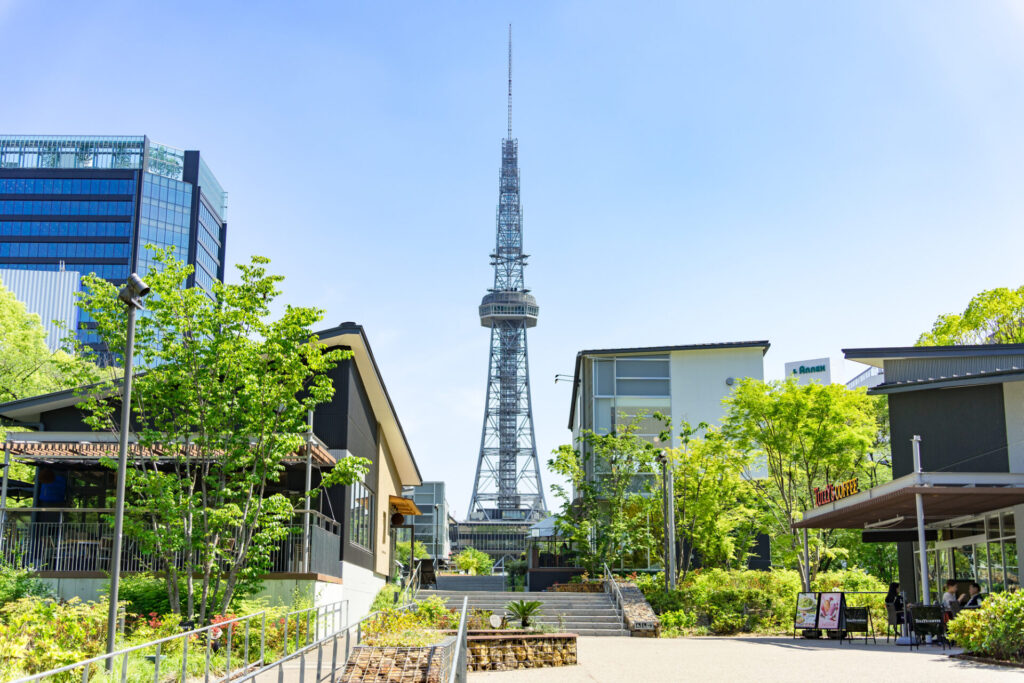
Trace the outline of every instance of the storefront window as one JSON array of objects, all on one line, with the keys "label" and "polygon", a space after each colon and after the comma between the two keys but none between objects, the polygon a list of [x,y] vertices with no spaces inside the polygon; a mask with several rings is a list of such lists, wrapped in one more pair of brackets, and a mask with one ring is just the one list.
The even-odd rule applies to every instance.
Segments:
[{"label": "storefront window", "polygon": [[[945,581],[951,578],[961,581],[978,581],[984,593],[1015,590],[1020,586],[1019,567],[1015,529],[1015,522],[1012,512],[991,515],[954,528],[939,530],[939,541],[927,543],[929,581],[933,601],[941,592]],[[915,543],[915,577],[920,587],[919,554]]]}]

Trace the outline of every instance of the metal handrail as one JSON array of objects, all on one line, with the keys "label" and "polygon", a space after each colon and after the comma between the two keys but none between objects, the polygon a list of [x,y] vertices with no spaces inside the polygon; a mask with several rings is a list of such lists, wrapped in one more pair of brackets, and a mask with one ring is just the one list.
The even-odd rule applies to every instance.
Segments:
[{"label": "metal handrail", "polygon": [[625,618],[624,601],[619,586],[606,562],[604,566],[606,589],[610,581],[611,591],[615,599],[616,605],[621,617]]},{"label": "metal handrail", "polygon": [[[243,671],[254,665],[264,664],[266,652],[267,609],[255,613],[118,650],[112,653],[107,653],[61,667],[14,680],[9,683],[30,683],[82,668],[81,682],[88,683],[91,666],[101,664],[111,670],[117,659],[121,658],[121,681],[127,672],[129,655],[155,647],[153,683],[160,682],[161,651],[165,644],[182,639],[181,680],[188,680],[188,665],[189,641],[196,639],[205,640],[204,682],[209,683],[211,651],[215,649],[212,643],[226,630],[229,635],[227,641],[225,674],[221,681],[232,680],[231,660],[232,640],[231,634],[237,629],[234,625],[244,623]],[[284,617],[283,657],[288,657],[288,633],[287,626],[292,616],[296,616],[296,647],[298,647],[300,631],[300,615],[306,614],[306,638],[308,646],[312,613],[316,613],[316,627],[319,632],[321,622],[320,614],[333,616],[335,632],[345,631],[345,626],[337,627],[337,618],[344,610],[346,622],[348,618],[348,600],[343,600],[320,607],[314,607],[288,612]],[[251,623],[260,620],[259,641],[259,658],[249,661]]]},{"label": "metal handrail", "polygon": [[[375,610],[355,623],[347,626],[314,642],[308,643],[304,646],[256,670],[244,673],[238,677],[231,679],[231,683],[245,683],[277,669],[279,682],[284,679],[284,665],[296,659],[300,660],[298,683],[305,683],[306,669],[306,656],[316,650],[317,662],[314,681],[329,680],[333,682],[338,679],[337,672],[338,666],[339,640],[344,636],[344,645],[343,662],[347,662],[354,645],[359,645],[362,640],[363,625],[381,613]],[[331,657],[330,672],[328,676],[323,675],[324,647],[331,644]],[[410,602],[397,609],[404,610],[414,607]]]},{"label": "metal handrail", "polygon": [[467,652],[468,648],[467,633],[468,595],[463,600],[459,626],[456,638],[455,646],[455,650],[452,657],[452,669],[449,678],[448,683],[465,683],[467,675]]}]

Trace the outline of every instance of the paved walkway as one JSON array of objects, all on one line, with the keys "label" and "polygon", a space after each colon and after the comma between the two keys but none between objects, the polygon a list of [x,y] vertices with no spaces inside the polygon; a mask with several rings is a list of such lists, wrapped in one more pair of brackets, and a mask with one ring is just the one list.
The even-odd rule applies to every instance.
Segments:
[{"label": "paved walkway", "polygon": [[620,637],[580,637],[579,642],[579,664],[574,666],[522,671],[470,673],[469,683],[594,683],[656,683],[678,681],[750,681],[756,683],[794,683],[819,680],[840,683],[920,682],[927,681],[946,683],[1024,680],[1024,669],[1000,667],[953,659],[939,647],[923,646],[919,651],[885,644],[884,639],[877,644],[838,644],[831,641],[794,640],[789,638],[703,638],[651,639]]}]

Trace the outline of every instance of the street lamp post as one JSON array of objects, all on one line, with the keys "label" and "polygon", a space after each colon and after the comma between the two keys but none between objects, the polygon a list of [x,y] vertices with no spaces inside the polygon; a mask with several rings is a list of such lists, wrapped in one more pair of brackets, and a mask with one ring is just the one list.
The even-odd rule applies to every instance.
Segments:
[{"label": "street lamp post", "polygon": [[[127,453],[130,425],[132,378],[136,313],[137,309],[145,309],[140,300],[149,293],[150,289],[137,274],[132,273],[127,282],[119,291],[118,298],[128,306],[128,317],[126,341],[119,452],[116,489],[115,521],[111,565],[111,571],[107,625],[107,654],[113,653],[115,648],[119,590],[119,583],[125,500],[125,485],[127,465]],[[107,658],[107,670],[112,670],[113,658]]]},{"label": "street lamp post", "polygon": [[663,474],[665,533],[665,578],[667,591],[676,589],[675,562],[676,551],[675,546],[674,498],[674,474],[666,452],[662,449],[658,455],[658,460],[662,464]]}]

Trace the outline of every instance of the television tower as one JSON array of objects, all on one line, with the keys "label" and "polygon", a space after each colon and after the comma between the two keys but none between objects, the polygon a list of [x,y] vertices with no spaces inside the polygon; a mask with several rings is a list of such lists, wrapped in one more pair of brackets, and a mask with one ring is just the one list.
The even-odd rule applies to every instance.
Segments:
[{"label": "television tower", "polygon": [[499,178],[496,247],[490,256],[494,271],[494,285],[483,298],[479,310],[481,325],[490,329],[490,354],[484,418],[473,493],[468,512],[468,520],[518,522],[536,522],[547,513],[534,435],[527,348],[527,329],[536,326],[539,309],[535,299],[524,286],[524,268],[527,256],[522,249],[522,216],[519,192],[518,141],[512,137],[511,120],[512,46],[510,25],[508,51],[508,135],[502,142],[502,163]]}]

